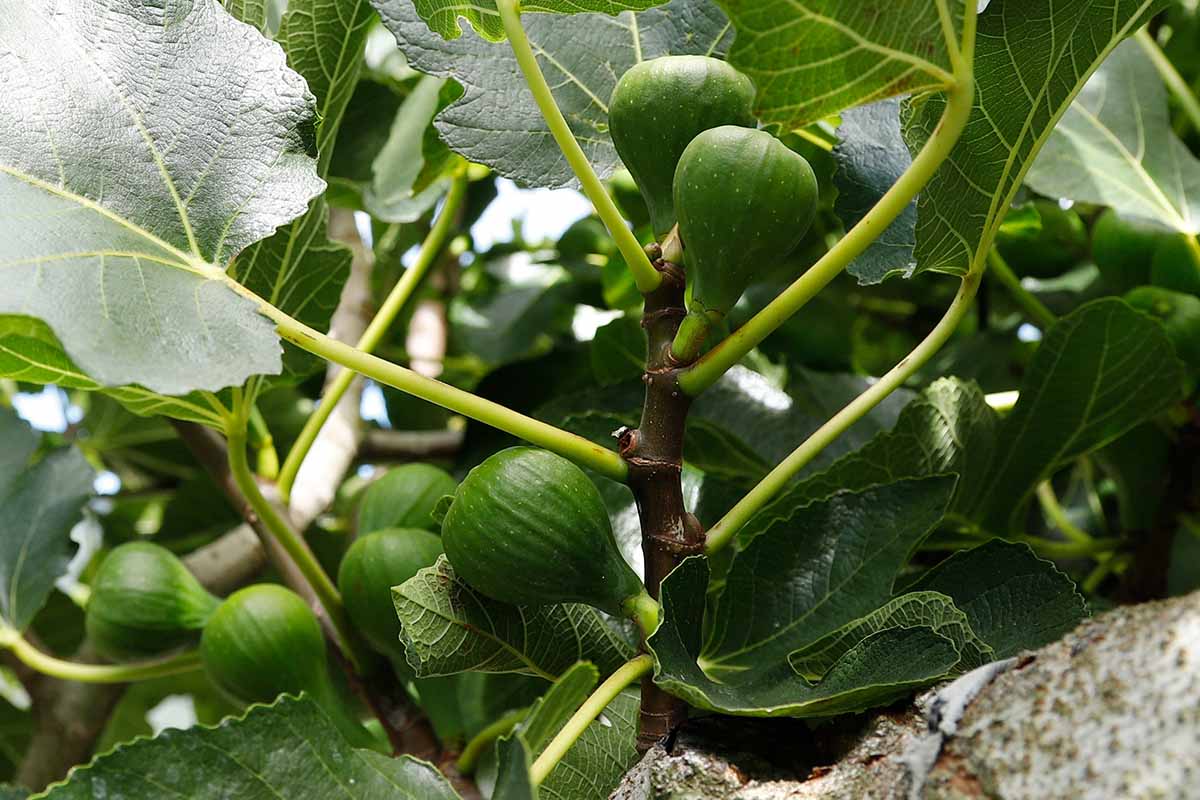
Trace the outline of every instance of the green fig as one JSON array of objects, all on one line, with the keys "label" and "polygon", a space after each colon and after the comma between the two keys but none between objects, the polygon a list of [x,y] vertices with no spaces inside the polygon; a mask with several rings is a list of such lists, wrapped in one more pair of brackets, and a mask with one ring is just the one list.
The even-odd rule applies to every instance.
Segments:
[{"label": "green fig", "polygon": [[392,588],[412,578],[419,570],[433,565],[442,551],[442,540],[430,531],[414,529],[389,529],[372,533],[357,539],[345,553],[338,572],[338,584],[348,616],[370,645],[398,666],[406,665],[406,656],[400,641],[400,624],[392,601]]},{"label": "green fig", "polygon": [[358,529],[361,534],[392,528],[415,528],[437,530],[431,513],[440,499],[455,492],[457,484],[453,477],[440,468],[428,464],[412,463],[391,469],[382,477],[370,484],[364,492],[359,509]]},{"label": "green fig", "polygon": [[201,631],[217,607],[220,601],[207,591],[176,556],[161,546],[146,542],[133,542],[116,547],[103,561],[92,584],[92,592],[86,609],[85,626],[89,639],[102,655],[117,662],[144,659],[199,641]]},{"label": "green fig", "polygon": [[1122,217],[1112,209],[1107,209],[1099,215],[1092,228],[1092,257],[1109,289],[1115,292],[1125,292],[1135,287],[1149,283],[1152,260],[1157,249],[1170,235],[1167,229],[1136,219]]},{"label": "green fig", "polygon": [[785,258],[801,241],[815,218],[818,194],[817,179],[808,161],[765,131],[726,126],[705,131],[689,144],[678,164],[674,185],[675,202],[692,296],[681,336],[688,341],[688,352],[697,348],[706,330],[725,316],[756,277]]},{"label": "green fig", "polygon": [[1127,293],[1124,298],[1133,307],[1156,318],[1162,323],[1180,358],[1192,367],[1200,367],[1200,298],[1190,295],[1155,286],[1141,286]]},{"label": "green fig", "polygon": [[1156,286],[1194,295],[1200,295],[1200,247],[1193,238],[1185,234],[1175,234],[1166,238],[1155,252],[1151,265],[1151,282]]},{"label": "green fig", "polygon": [[752,109],[756,91],[750,79],[725,62],[707,56],[666,56],[638,63],[622,76],[614,89],[609,108],[609,130],[619,156],[633,177],[648,207],[654,234],[661,239],[676,224],[676,214],[672,186],[677,162],[691,141],[703,131],[726,125],[754,127],[756,123]]},{"label": "green fig", "polygon": [[457,574],[472,588],[498,601],[520,605],[538,605],[583,602],[615,615],[634,613],[648,598],[640,580],[619,553],[604,502],[597,488],[581,469],[558,455],[534,448],[518,447],[498,452],[471,471],[460,486],[445,519],[442,534],[446,555]]},{"label": "green fig", "polygon": [[204,630],[201,642],[201,654],[206,671],[215,684],[234,699],[246,703],[272,703],[281,694],[307,694],[321,707],[353,745],[373,748],[376,742],[350,714],[341,700],[328,672],[324,635],[317,617],[301,597],[284,587],[271,584],[256,584],[234,593],[219,606]]}]

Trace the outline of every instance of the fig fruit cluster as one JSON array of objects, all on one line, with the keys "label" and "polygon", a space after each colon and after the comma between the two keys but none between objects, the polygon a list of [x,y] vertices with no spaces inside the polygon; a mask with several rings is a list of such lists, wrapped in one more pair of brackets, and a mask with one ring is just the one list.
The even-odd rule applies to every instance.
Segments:
[{"label": "fig fruit cluster", "polygon": [[[609,127],[616,149],[641,192],[650,213],[655,235],[663,240],[677,224],[691,291],[686,334],[693,341],[702,341],[710,327],[722,319],[756,278],[783,259],[798,245],[815,218],[818,195],[817,179],[808,161],[767,132],[757,129],[752,109],[755,93],[751,80],[731,66],[715,58],[699,56],[667,56],[643,62],[626,72],[616,85],[610,105]],[[670,256],[673,244],[664,243],[664,249]]]}]

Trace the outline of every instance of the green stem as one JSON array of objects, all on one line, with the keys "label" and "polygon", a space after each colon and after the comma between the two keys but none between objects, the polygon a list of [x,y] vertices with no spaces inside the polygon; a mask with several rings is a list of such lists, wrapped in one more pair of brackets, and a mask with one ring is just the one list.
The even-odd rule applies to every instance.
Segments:
[{"label": "green stem", "polygon": [[1042,510],[1053,524],[1070,540],[1078,544],[1089,544],[1094,541],[1093,537],[1075,525],[1068,517],[1061,505],[1049,481],[1044,481],[1036,488],[1036,495]]},{"label": "green stem", "polygon": [[1107,577],[1112,574],[1123,572],[1132,560],[1131,555],[1119,555],[1114,552],[1101,557],[1098,564],[1080,585],[1081,591],[1086,595],[1094,594]]},{"label": "green stem", "polygon": [[[421,246],[414,263],[399,279],[357,343],[357,349],[365,353],[373,352],[413,295],[442,251],[455,228],[466,193],[467,183],[465,175],[460,174],[454,180],[437,219]],[[322,428],[357,375],[351,370],[341,370],[326,390],[319,404],[310,416],[288,454],[279,475],[278,485],[283,498],[289,497],[302,464]]]},{"label": "green stem", "polygon": [[563,456],[616,481],[623,482],[627,475],[627,466],[617,453],[581,437],[460,389],[426,377],[337,341],[294,319],[234,282],[230,282],[231,288],[258,301],[260,312],[275,321],[280,335],[302,349],[366,376],[377,382],[397,389],[499,429]]},{"label": "green stem", "polygon": [[95,684],[112,684],[137,682],[202,670],[202,661],[197,651],[191,651],[159,659],[135,663],[111,665],[84,664],[62,660],[38,650],[18,633],[10,629],[0,630],[0,646],[9,649],[15,657],[28,667],[40,673],[62,680]]},{"label": "green stem", "polygon": [[464,775],[471,775],[474,771],[479,759],[487,748],[499,738],[508,734],[528,715],[530,709],[524,708],[509,712],[486,727],[470,740],[457,760],[456,765],[458,772]]},{"label": "green stem", "polygon": [[230,425],[227,444],[228,458],[231,475],[245,499],[265,527],[278,542],[308,582],[341,640],[342,650],[360,673],[371,660],[349,622],[338,590],[302,538],[271,502],[264,497],[246,459],[246,425]]},{"label": "green stem", "polygon": [[1057,320],[1057,316],[1023,286],[1020,279],[1011,269],[994,247],[989,251],[987,259],[990,271],[1009,292],[1017,303],[1031,320],[1041,328],[1046,329],[1053,325]]},{"label": "green stem", "polygon": [[533,763],[531,770],[532,781],[536,785],[540,785],[587,728],[624,689],[650,671],[654,660],[648,655],[641,655],[626,663],[601,684],[568,721]]},{"label": "green stem", "polygon": [[596,211],[610,232],[632,273],[639,291],[645,294],[655,290],[662,278],[651,264],[639,241],[629,228],[603,184],[593,169],[554,99],[552,91],[540,68],[520,19],[520,0],[497,0],[498,10],[517,62],[551,133]]},{"label": "green stem", "polygon": [[938,351],[954,332],[968,312],[979,286],[980,276],[977,271],[964,276],[956,297],[939,323],[919,345],[884,376],[830,419],[778,465],[707,532],[706,551],[711,557],[732,541],[740,529],[826,447],[852,425],[903,384]]},{"label": "green stem", "polygon": [[1200,130],[1200,101],[1160,48],[1146,28],[1143,28],[1134,36],[1153,62],[1164,82],[1175,97],[1194,129]]},{"label": "green stem", "polygon": [[275,480],[278,475],[279,467],[278,456],[270,430],[257,405],[253,405],[250,410],[249,420],[251,439],[251,443],[256,452],[256,473],[261,477],[268,480]]},{"label": "green stem", "polygon": [[936,129],[907,170],[869,212],[819,260],[768,305],[727,338],[679,375],[679,383],[685,393],[695,396],[704,391],[814,297],[875,241],[909,205],[948,157],[966,126],[973,107],[974,93],[973,65],[975,14],[964,15],[962,48],[955,74],[957,83],[949,90],[947,104]]},{"label": "green stem", "polygon": [[625,604],[626,615],[637,623],[644,637],[648,637],[653,634],[658,625],[660,618],[660,607],[658,602],[644,590],[641,594],[629,599]]},{"label": "green stem", "polygon": [[1053,559],[1071,559],[1092,557],[1117,550],[1121,543],[1114,539],[1094,539],[1087,543],[1067,542],[1058,542],[1027,535],[1015,535],[1009,538],[1015,541],[1027,544],[1040,555]]}]

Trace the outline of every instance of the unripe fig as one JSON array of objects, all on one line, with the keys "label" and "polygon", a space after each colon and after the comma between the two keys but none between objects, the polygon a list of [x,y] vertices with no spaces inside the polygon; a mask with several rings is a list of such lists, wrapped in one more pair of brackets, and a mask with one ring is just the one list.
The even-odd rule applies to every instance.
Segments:
[{"label": "unripe fig", "polygon": [[372,533],[357,539],[345,553],[338,572],[338,584],[347,613],[358,630],[373,648],[399,666],[406,665],[405,650],[400,642],[400,624],[392,599],[392,588],[412,578],[419,570],[433,565],[442,551],[442,539],[429,531],[414,529],[390,529]]},{"label": "unripe fig", "polygon": [[1032,202],[1041,219],[1041,228],[1023,229],[1011,232],[1003,230],[997,233],[995,243],[1000,254],[1017,275],[1043,278],[1056,276],[1080,263],[1087,256],[1088,244],[1087,228],[1075,210],[1061,208],[1056,201],[1038,198]]},{"label": "unripe fig", "polygon": [[86,611],[85,624],[89,639],[103,656],[117,661],[146,659],[199,640],[201,631],[219,603],[196,579],[176,556],[161,546],[146,542],[133,542],[116,547],[105,559],[96,574]]},{"label": "unripe fig", "polygon": [[649,210],[654,234],[661,239],[676,223],[672,185],[677,162],[690,142],[703,131],[726,125],[754,127],[756,123],[752,110],[755,90],[750,79],[723,61],[706,56],[665,56],[637,64],[624,74],[615,87],[609,107],[609,129],[617,152],[639,188]]},{"label": "unripe fig", "polygon": [[1116,292],[1124,292],[1136,287],[1149,283],[1152,259],[1157,249],[1171,235],[1167,229],[1138,219],[1121,217],[1112,209],[1106,209],[1096,220],[1092,229],[1092,258],[1100,271],[1109,290]]},{"label": "unripe fig", "polygon": [[1151,265],[1151,282],[1157,286],[1192,295],[1200,295],[1200,246],[1190,237],[1184,234],[1177,234],[1168,237],[1156,250]]},{"label": "unripe fig", "polygon": [[436,524],[432,517],[432,511],[442,497],[454,493],[458,483],[444,470],[429,464],[413,463],[394,468],[368,486],[363,494],[359,512],[358,529],[360,534],[392,528],[415,528],[436,530]]},{"label": "unripe fig", "polygon": [[319,621],[303,599],[285,587],[269,584],[257,584],[235,592],[221,604],[205,628],[201,643],[201,653],[207,673],[216,685],[235,699],[247,703],[272,703],[281,694],[307,694],[319,705],[355,746],[374,746],[374,741],[362,726],[351,717],[342,703],[328,673],[324,636]]},{"label": "unripe fig", "polygon": [[1141,286],[1127,293],[1124,298],[1131,306],[1156,318],[1161,322],[1173,344],[1180,359],[1193,367],[1200,367],[1200,298],[1190,295],[1155,286]]},{"label": "unripe fig", "polygon": [[750,283],[784,258],[800,243],[815,217],[818,194],[817,179],[808,161],[765,131],[723,125],[698,135],[682,154],[675,176],[674,196],[692,296],[686,326],[700,330],[720,320],[733,307]]},{"label": "unripe fig", "polygon": [[646,594],[641,581],[620,555],[603,501],[594,484],[580,468],[558,455],[534,448],[518,447],[498,452],[471,471],[460,486],[443,524],[442,536],[447,556],[456,573],[475,590],[496,600],[519,605],[539,605],[575,602],[586,603],[615,615],[630,613]]}]

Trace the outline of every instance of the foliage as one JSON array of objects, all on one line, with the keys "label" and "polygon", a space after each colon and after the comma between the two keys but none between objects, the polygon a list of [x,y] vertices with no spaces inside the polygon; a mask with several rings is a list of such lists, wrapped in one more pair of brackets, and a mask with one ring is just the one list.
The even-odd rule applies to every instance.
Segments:
[{"label": "foliage", "polygon": [[[1095,608],[1195,589],[1196,497],[1186,474],[1195,460],[1200,298],[1200,104],[1183,92],[1200,78],[1200,23],[1164,0],[896,0],[893,4],[770,0],[189,0],[172,3],[15,0],[0,22],[0,414],[0,685],[13,702],[9,664],[71,682],[139,686],[98,689],[78,725],[55,728],[55,692],[33,692],[33,713],[0,700],[0,797],[22,797],[32,761],[97,752],[35,797],[199,796],[456,798],[463,787],[500,800],[607,798],[647,744],[691,709],[721,715],[818,717],[863,713],[981,665],[1056,641]],[[169,598],[188,568],[205,611],[173,637],[168,603],[105,604],[104,557],[131,540],[159,555],[176,583],[139,568],[121,575],[121,597]],[[686,118],[698,106],[659,78],[670,64],[703,65],[734,88],[720,120]],[[208,672],[191,647],[212,597],[285,596],[292,626],[242,607],[234,631],[207,626]],[[96,664],[85,618],[138,610],[134,661]],[[189,698],[202,722],[151,735],[150,710],[170,695]],[[39,434],[19,417],[52,406],[65,422]],[[691,195],[677,219],[662,203],[681,174]],[[537,473],[494,467],[516,452],[550,465]],[[324,373],[330,365],[368,376],[364,420],[356,382]],[[595,209],[565,219],[577,195],[542,192],[578,186]],[[618,83],[632,68],[637,101],[615,105]],[[531,198],[538,215],[508,223],[509,203]],[[745,144],[736,157],[698,146],[724,137]]]}]

